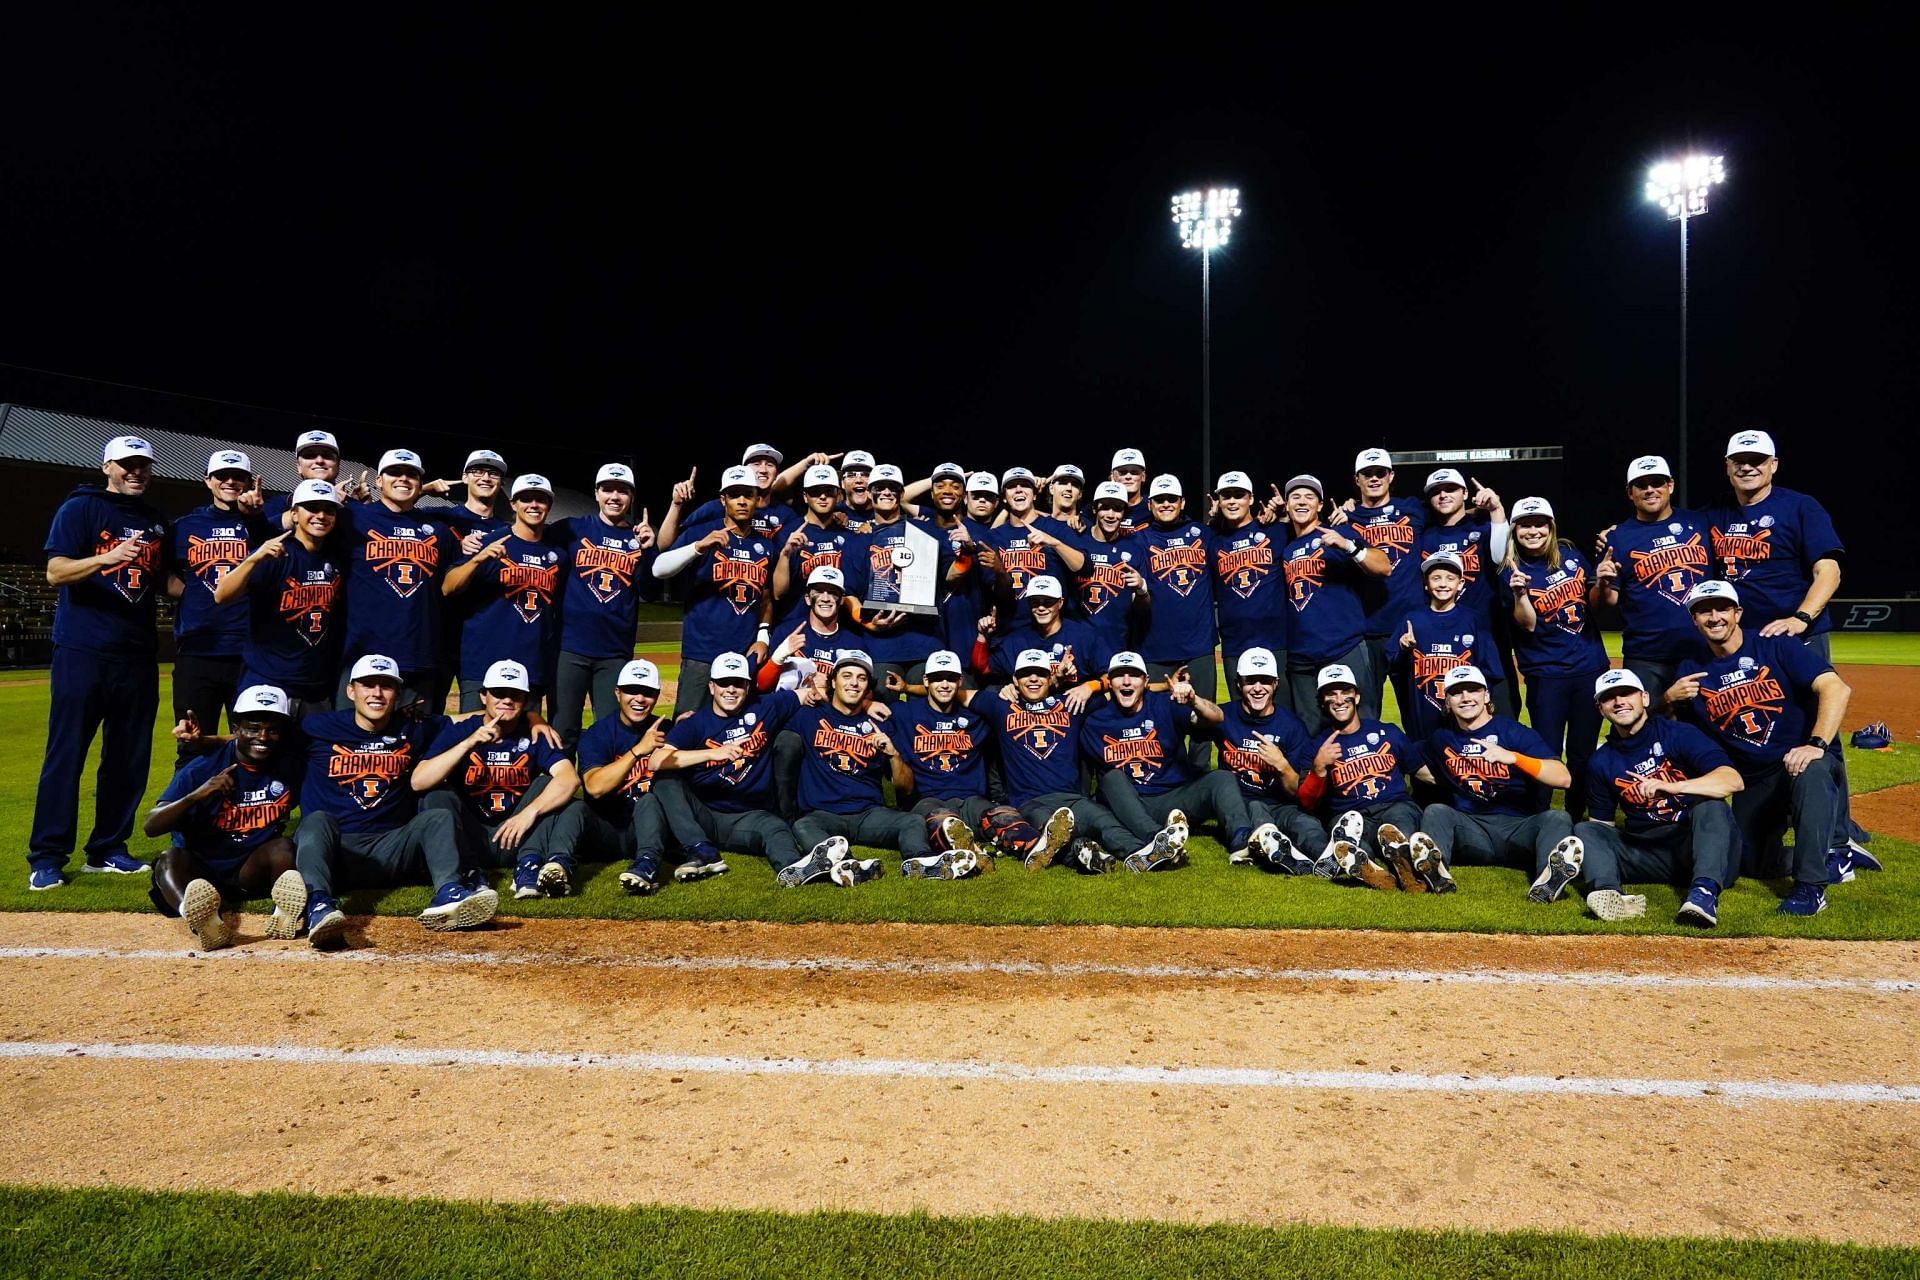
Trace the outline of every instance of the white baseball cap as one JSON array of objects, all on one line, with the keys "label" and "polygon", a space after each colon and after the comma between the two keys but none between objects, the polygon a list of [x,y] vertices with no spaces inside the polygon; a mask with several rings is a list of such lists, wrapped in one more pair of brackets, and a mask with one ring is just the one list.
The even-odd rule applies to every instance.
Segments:
[{"label": "white baseball cap", "polygon": [[1392,470],[1394,465],[1390,451],[1379,448],[1370,448],[1361,451],[1355,456],[1354,467],[1355,474],[1370,467],[1380,467]]},{"label": "white baseball cap", "polygon": [[102,463],[122,460],[136,457],[154,460],[155,455],[151,445],[142,438],[134,436],[119,436],[109,440],[103,448]]},{"label": "white baseball cap", "polygon": [[999,481],[989,472],[981,471],[972,474],[967,481],[966,487],[968,493],[987,493],[998,495],[1000,491]]},{"label": "white baseball cap", "polygon": [[783,464],[783,454],[768,443],[754,443],[749,446],[743,454],[741,461],[743,465],[760,458],[770,459],[776,466]]},{"label": "white baseball cap", "polygon": [[1137,467],[1145,470],[1145,462],[1143,453],[1135,448],[1122,448],[1114,453],[1110,466],[1110,470],[1116,470],[1126,467]]},{"label": "white baseball cap", "polygon": [[611,463],[601,466],[595,476],[595,487],[617,484],[624,484],[630,489],[635,486],[634,474],[631,468],[625,464],[617,463]]},{"label": "white baseball cap", "polygon": [[893,464],[879,464],[872,470],[869,483],[870,487],[877,487],[883,484],[890,484],[904,488],[904,476],[900,468]]},{"label": "white baseball cap", "polygon": [[1149,497],[1158,497],[1167,495],[1176,496],[1184,496],[1180,480],[1177,476],[1170,474],[1161,474],[1153,478],[1149,487]]},{"label": "white baseball cap", "polygon": [[1421,566],[1421,574],[1423,578],[1429,573],[1437,569],[1449,569],[1457,575],[1464,576],[1464,566],[1459,556],[1451,551],[1440,551],[1426,558]]},{"label": "white baseball cap", "polygon": [[1512,509],[1511,517],[1513,521],[1532,516],[1540,516],[1550,520],[1556,518],[1553,508],[1548,500],[1540,497],[1527,497],[1519,500]]},{"label": "white baseball cap", "polygon": [[514,480],[510,493],[510,498],[517,498],[527,492],[541,492],[552,498],[554,493],[552,485],[545,476],[537,473],[525,473]]},{"label": "white baseball cap", "polygon": [[530,681],[526,668],[521,663],[511,660],[499,660],[488,667],[482,682],[483,689],[510,689],[525,693],[530,691]]},{"label": "white baseball cap", "polygon": [[1652,476],[1672,478],[1672,470],[1665,458],[1658,455],[1647,455],[1634,459],[1629,465],[1627,471],[1627,482]]},{"label": "white baseball cap", "polygon": [[845,666],[857,666],[866,671],[870,676],[873,672],[873,659],[862,649],[840,649],[835,652],[833,671]]},{"label": "white baseball cap", "polygon": [[1726,450],[1726,456],[1730,458],[1742,454],[1759,454],[1771,457],[1776,455],[1774,441],[1768,432],[1756,430],[1748,430],[1734,433],[1729,439]]},{"label": "white baseball cap", "polygon": [[1024,671],[1037,670],[1051,673],[1053,669],[1051,659],[1047,653],[1038,649],[1027,649],[1020,652],[1015,663],[1014,670],[1016,675]]},{"label": "white baseball cap", "polygon": [[1243,679],[1250,677],[1280,678],[1276,658],[1272,651],[1264,647],[1254,647],[1245,651],[1239,656],[1236,666],[1236,674]]},{"label": "white baseball cap", "polygon": [[1691,588],[1686,597],[1686,604],[1690,611],[1694,605],[1703,601],[1724,600],[1736,605],[1740,603],[1738,593],[1730,583],[1716,579],[1708,579],[1698,583]]},{"label": "white baseball cap", "polygon": [[1124,507],[1129,505],[1127,493],[1123,485],[1113,481],[1104,481],[1097,485],[1093,491],[1092,504],[1096,506],[1103,501],[1114,502]]},{"label": "white baseball cap", "polygon": [[710,666],[709,679],[716,681],[730,679],[746,680],[750,678],[750,669],[747,658],[742,654],[735,652],[727,652],[717,655]]},{"label": "white baseball cap", "polygon": [[946,478],[957,480],[964,483],[966,476],[965,469],[959,464],[955,462],[943,462],[934,467],[929,478],[935,480]]},{"label": "white baseball cap", "polygon": [[1218,478],[1215,488],[1216,494],[1232,491],[1245,491],[1251,495],[1253,488],[1250,477],[1243,471],[1234,470],[1224,473]]},{"label": "white baseball cap", "polygon": [[643,659],[636,659],[626,664],[616,677],[615,688],[646,688],[658,691],[662,687],[658,667],[653,663]]},{"label": "white baseball cap", "polygon": [[343,505],[337,490],[330,482],[310,478],[301,482],[295,487],[289,499],[289,505],[296,506],[319,504]]},{"label": "white baseball cap", "polygon": [[838,489],[840,485],[840,476],[831,465],[817,464],[808,468],[803,477],[802,490],[822,488]]},{"label": "white baseball cap", "polygon": [[496,451],[488,449],[476,449],[469,454],[463,466],[463,471],[473,470],[477,467],[489,467],[505,475],[508,469],[504,457]]},{"label": "white baseball cap", "polygon": [[376,471],[383,473],[393,470],[409,469],[424,477],[424,468],[420,455],[408,449],[397,448],[386,451],[380,458]]},{"label": "white baseball cap", "polygon": [[963,674],[963,668],[958,654],[953,651],[943,649],[934,652],[927,657],[924,669],[924,676],[929,677],[939,674],[950,674],[958,677]]},{"label": "white baseball cap", "polygon": [[1017,483],[1022,483],[1032,487],[1037,487],[1037,480],[1031,469],[1023,466],[1014,466],[1003,472],[1000,481],[1003,490]]},{"label": "white baseball cap", "polygon": [[830,565],[818,565],[809,572],[806,585],[809,589],[821,586],[830,587],[844,594],[846,589],[844,574],[840,568]]},{"label": "white baseball cap", "polygon": [[758,491],[758,482],[752,471],[744,465],[737,465],[727,469],[723,474],[720,487],[722,494],[731,489],[740,488]]},{"label": "white baseball cap", "polygon": [[1040,574],[1030,578],[1022,595],[1022,599],[1038,597],[1059,600],[1064,598],[1060,582],[1054,575]]},{"label": "white baseball cap", "polygon": [[1616,668],[1603,672],[1597,679],[1594,686],[1594,696],[1596,701],[1615,691],[1622,689],[1636,690],[1645,693],[1646,689],[1640,677],[1632,669]]},{"label": "white baseball cap", "polygon": [[863,450],[854,450],[847,453],[841,465],[841,472],[856,470],[871,471],[876,463],[872,454]]},{"label": "white baseball cap", "polygon": [[1146,675],[1148,668],[1146,662],[1137,651],[1119,651],[1111,657],[1107,666],[1108,674],[1120,670],[1134,670]]},{"label": "white baseball cap", "polygon": [[1466,479],[1459,470],[1452,468],[1440,468],[1430,472],[1425,481],[1424,492],[1431,494],[1435,489],[1451,486],[1466,489]]},{"label": "white baseball cap", "polygon": [[291,704],[287,694],[281,688],[271,685],[262,684],[251,686],[241,691],[235,700],[230,713],[230,719],[237,719],[248,715],[273,714],[285,717],[291,715]]},{"label": "white baseball cap", "polygon": [[1292,477],[1287,480],[1282,490],[1283,495],[1290,495],[1295,489],[1304,487],[1312,491],[1324,501],[1325,497],[1324,486],[1317,476],[1304,473]]},{"label": "white baseball cap", "polygon": [[1488,687],[1488,681],[1480,669],[1476,665],[1464,664],[1450,669],[1443,675],[1441,693],[1445,695],[1458,687],[1476,685],[1484,688]]},{"label": "white baseball cap", "polygon": [[1318,672],[1316,680],[1316,690],[1323,690],[1334,685],[1345,685],[1357,689],[1358,685],[1354,674],[1350,667],[1342,664],[1331,664],[1324,667]]},{"label": "white baseball cap", "polygon": [[1057,480],[1063,477],[1070,478],[1085,488],[1085,474],[1079,466],[1070,463],[1056,467],[1051,478]]},{"label": "white baseball cap", "polygon": [[294,452],[297,454],[306,450],[322,448],[329,450],[337,457],[339,453],[338,441],[332,433],[322,430],[312,430],[300,434],[296,439]]},{"label": "white baseball cap", "polygon": [[397,684],[401,683],[400,671],[393,659],[383,654],[367,654],[358,659],[350,670],[349,681],[363,681],[375,679],[382,679]]},{"label": "white baseball cap", "polygon": [[221,450],[211,453],[208,459],[206,474],[212,476],[223,471],[241,471],[251,477],[253,473],[253,466],[249,457],[246,453],[235,450]]}]

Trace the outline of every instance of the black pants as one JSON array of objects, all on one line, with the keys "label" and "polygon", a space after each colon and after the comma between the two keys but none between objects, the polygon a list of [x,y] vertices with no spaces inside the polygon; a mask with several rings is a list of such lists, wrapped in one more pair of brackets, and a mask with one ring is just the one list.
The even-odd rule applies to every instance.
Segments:
[{"label": "black pants", "polygon": [[[1734,820],[1753,874],[1763,877],[1777,876],[1789,871],[1796,882],[1819,885],[1827,883],[1826,857],[1835,839],[1836,811],[1831,757],[1823,756],[1796,776],[1788,774],[1783,764],[1744,774],[1745,788],[1730,798]],[[1790,825],[1796,837],[1790,858],[1783,845],[1782,835]]]},{"label": "black pants", "polygon": [[[176,657],[173,673],[172,694],[173,715],[176,722],[191,714],[204,734],[218,734],[222,712],[227,712],[231,731],[231,711],[237,696],[244,665],[241,658],[181,654]],[[182,763],[207,749],[190,750],[182,746],[177,749],[177,762]]]}]

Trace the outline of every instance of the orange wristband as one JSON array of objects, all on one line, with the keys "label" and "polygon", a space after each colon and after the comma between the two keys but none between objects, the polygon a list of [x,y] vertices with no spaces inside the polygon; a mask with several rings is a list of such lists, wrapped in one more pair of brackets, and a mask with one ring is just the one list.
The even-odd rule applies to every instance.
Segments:
[{"label": "orange wristband", "polygon": [[1515,752],[1515,766],[1530,777],[1538,779],[1543,763],[1540,759]]}]

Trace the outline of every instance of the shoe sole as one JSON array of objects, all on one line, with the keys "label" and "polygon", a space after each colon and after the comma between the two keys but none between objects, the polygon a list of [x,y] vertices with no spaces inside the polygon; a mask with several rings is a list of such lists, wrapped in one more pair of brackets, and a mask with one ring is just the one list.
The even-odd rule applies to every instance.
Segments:
[{"label": "shoe sole", "polygon": [[298,937],[303,928],[308,898],[306,887],[298,870],[289,870],[277,878],[272,887],[270,896],[275,906],[265,924],[265,936],[270,939],[291,940]]},{"label": "shoe sole", "polygon": [[222,949],[232,945],[234,937],[233,924],[221,915],[222,902],[219,893],[211,883],[203,879],[195,879],[188,884],[182,896],[181,910],[182,918],[189,930],[195,934],[201,950],[208,951]]},{"label": "shoe sole", "polygon": [[1412,852],[1405,839],[1386,846],[1386,865],[1398,884],[1398,888],[1404,892],[1424,894],[1430,891],[1426,881],[1416,870]]},{"label": "shoe sole", "polygon": [[325,948],[343,939],[348,920],[342,911],[335,910],[313,926],[309,933],[309,944],[315,948]]},{"label": "shoe sole", "polygon": [[1643,895],[1627,895],[1615,890],[1596,890],[1586,895],[1585,903],[1598,919],[1612,922],[1645,916],[1646,901]]},{"label": "shoe sole", "polygon": [[571,888],[570,875],[564,865],[553,860],[541,866],[536,882],[537,891],[551,897],[563,897],[569,895]]},{"label": "shoe sole", "polygon": [[941,880],[958,880],[975,868],[969,856],[973,851],[955,848],[943,851],[929,860],[902,858],[902,877],[910,879]]},{"label": "shoe sole", "polygon": [[1356,858],[1354,873],[1356,879],[1368,888],[1388,892],[1400,890],[1400,885],[1393,872],[1370,857],[1363,854]]},{"label": "shoe sole", "polygon": [[1717,915],[1693,903],[1683,903],[1677,913],[1676,922],[1695,924],[1705,927],[1717,927]]},{"label": "shoe sole", "polygon": [[141,863],[136,870],[125,870],[111,866],[83,863],[78,870],[82,873],[95,874],[136,875],[150,873],[151,868],[150,864]]},{"label": "shoe sole", "polygon": [[674,868],[673,877],[676,881],[685,882],[694,881],[726,873],[730,868],[723,860],[709,863],[684,863]]},{"label": "shoe sole", "polygon": [[1384,843],[1388,838],[1388,832],[1399,838],[1409,848],[1412,869],[1425,885],[1428,892],[1439,894],[1457,892],[1458,886],[1447,867],[1436,842],[1422,832],[1417,832],[1411,837],[1400,837],[1398,829],[1389,824],[1383,824],[1379,829],[1379,837]]},{"label": "shoe sole", "polygon": [[782,888],[798,888],[830,878],[834,864],[831,860],[816,860],[811,853],[798,861],[780,869],[776,874],[776,883]]},{"label": "shoe sole", "polygon": [[624,890],[631,896],[648,896],[658,891],[660,883],[645,878],[630,871],[620,873],[619,882]]},{"label": "shoe sole", "polygon": [[941,821],[940,831],[951,849],[980,852],[965,821],[957,817],[951,817]]},{"label": "shoe sole", "polygon": [[443,932],[473,929],[494,919],[498,908],[498,894],[490,888],[475,891],[448,909],[423,911],[417,918],[419,924],[432,931]]},{"label": "shoe sole", "polygon": [[1026,857],[1025,865],[1028,870],[1035,871],[1043,870],[1050,866],[1072,837],[1074,822],[1072,811],[1062,806],[1049,816],[1040,841]]},{"label": "shoe sole", "polygon": [[1334,822],[1331,836],[1335,840],[1343,840],[1357,847],[1361,844],[1364,833],[1364,820],[1358,812],[1352,810]]},{"label": "shoe sole", "polygon": [[33,884],[30,878],[28,887],[30,891],[39,892],[49,891],[63,887],[66,883],[65,879],[58,879],[48,884]]},{"label": "shoe sole", "polygon": [[1575,859],[1565,847],[1568,842],[1564,841],[1550,852],[1545,884],[1537,883],[1528,889],[1527,897],[1529,901],[1545,905],[1558,900],[1568,884],[1578,877],[1584,859]]}]

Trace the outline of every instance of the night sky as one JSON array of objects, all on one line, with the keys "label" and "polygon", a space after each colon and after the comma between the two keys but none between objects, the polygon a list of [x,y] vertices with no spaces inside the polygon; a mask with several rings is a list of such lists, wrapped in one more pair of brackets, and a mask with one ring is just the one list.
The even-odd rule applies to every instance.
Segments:
[{"label": "night sky", "polygon": [[1543,492],[1578,540],[1624,513],[1625,461],[1677,447],[1678,232],[1640,193],[1649,162],[1691,148],[1726,154],[1730,179],[1692,230],[1692,425],[1696,501],[1723,498],[1718,458],[1728,432],[1757,425],[1776,434],[1784,483],[1825,499],[1852,547],[1843,595],[1901,593],[1918,585],[1898,538],[1876,540],[1853,498],[1864,475],[1901,466],[1915,419],[1910,70],[1897,19],[1684,31],[1620,9],[1573,26],[1407,26],[1379,11],[1351,21],[1240,18],[1170,10],[1137,24],[1038,28],[1005,21],[768,25],[744,12],[584,26],[397,13],[357,21],[328,8],[258,26],[95,8],[9,21],[0,361],[262,407],[240,408],[0,367],[0,399],[284,446],[309,414],[333,419],[351,453],[408,443],[449,475],[474,442],[584,489],[597,462],[624,456],[656,471],[642,499],[658,516],[668,485],[695,462],[708,489],[747,442],[871,451],[920,475],[936,461],[1097,469],[1124,443],[1199,487],[1200,266],[1166,220],[1169,195],[1190,185],[1237,184],[1246,212],[1214,270],[1214,470],[1246,466],[1261,485],[1311,468],[1344,493],[1355,449],[1563,443],[1564,465],[1475,472],[1509,499]]}]

